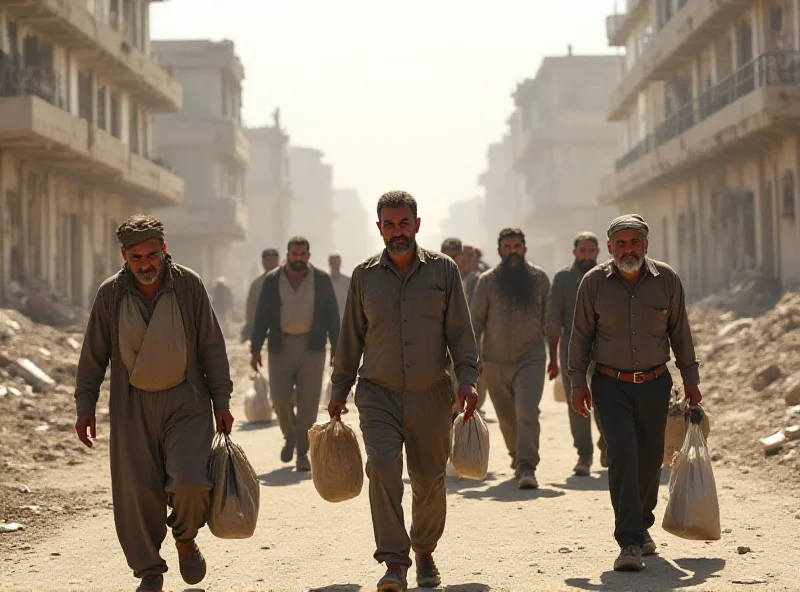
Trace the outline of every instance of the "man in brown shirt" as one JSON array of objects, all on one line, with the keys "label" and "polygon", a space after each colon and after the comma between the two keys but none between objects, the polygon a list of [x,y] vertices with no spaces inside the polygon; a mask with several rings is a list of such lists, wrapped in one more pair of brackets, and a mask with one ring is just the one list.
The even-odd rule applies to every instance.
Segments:
[{"label": "man in brown shirt", "polygon": [[[194,540],[200,528],[206,523],[211,485],[206,470],[216,420],[216,431],[229,433],[234,419],[228,409],[232,387],[224,337],[201,279],[192,270],[173,263],[167,251],[162,223],[151,216],[133,215],[116,231],[126,265],[100,286],[91,310],[76,375],[77,436],[90,449],[96,436],[95,411],[100,388],[110,362],[110,465],[115,528],[129,567],[141,581],[139,592],[161,592],[167,566],[159,552],[169,525],[177,545],[181,575],[190,586],[204,579],[207,565]],[[167,518],[167,505],[173,510]]]},{"label": "man in brown shirt", "polygon": [[[445,477],[451,442],[453,390],[448,372],[450,351],[459,385],[458,398],[468,420],[473,414],[477,398],[474,387],[479,373],[478,353],[458,269],[453,260],[418,246],[415,237],[420,225],[415,199],[406,192],[394,191],[383,195],[378,202],[378,225],[387,249],[361,263],[353,272],[334,366],[332,399],[329,409],[330,417],[341,417],[349,391],[358,377],[355,398],[368,459],[369,494],[376,545],[375,559],[388,567],[378,584],[378,591],[407,590],[406,572],[411,563],[410,550],[414,548],[418,587],[437,587],[441,580],[432,555],[445,527],[446,505]],[[406,532],[402,508],[404,444],[412,490],[412,523],[410,535]]]},{"label": "man in brown shirt", "polygon": [[241,333],[241,341],[245,342],[249,340],[252,334],[254,320],[258,301],[265,277],[269,272],[278,267],[279,263],[279,254],[276,248],[267,248],[262,253],[262,265],[264,272],[253,280],[249,289],[246,303],[245,324]]},{"label": "man in brown shirt", "polygon": [[546,308],[550,284],[545,271],[525,261],[527,251],[524,233],[518,228],[504,228],[498,236],[498,252],[502,260],[499,266],[481,275],[478,281],[471,307],[472,322],[478,343],[483,338],[482,348],[483,374],[500,426],[521,489],[539,488],[535,473],[539,461],[539,442],[540,438],[539,409],[544,384],[546,357],[544,336]]},{"label": "man in brown shirt", "polygon": [[[613,567],[619,571],[638,571],[644,567],[641,556],[656,553],[656,546],[647,530],[656,522],[653,512],[657,503],[667,415],[673,381],[666,367],[671,347],[683,380],[685,396],[693,406],[700,403],[699,374],[681,281],[677,274],[666,264],[647,257],[649,227],[639,215],[631,214],[614,219],[608,230],[608,249],[613,259],[586,273],[579,288],[569,349],[569,370],[572,386],[572,403],[575,411],[586,416],[592,408],[593,397],[608,448],[610,493],[616,521],[615,537],[622,550]],[[591,361],[595,362],[591,393],[587,386],[586,374]]]},{"label": "man in brown shirt", "polygon": [[[561,372],[565,393],[570,393],[571,387],[567,371],[568,349],[578,288],[584,274],[594,267],[599,253],[599,243],[596,235],[590,232],[582,232],[575,238],[573,253],[575,259],[572,265],[556,273],[550,293],[547,316],[547,330],[550,354],[550,363],[548,367],[548,379],[555,380]],[[573,470],[576,476],[589,476],[593,459],[593,450],[591,420],[573,411],[570,399],[567,404],[573,441],[579,457]],[[608,467],[606,448],[596,413],[593,413],[599,434],[598,447],[601,452],[600,462],[603,467]],[[563,371],[559,367],[559,361]]]}]

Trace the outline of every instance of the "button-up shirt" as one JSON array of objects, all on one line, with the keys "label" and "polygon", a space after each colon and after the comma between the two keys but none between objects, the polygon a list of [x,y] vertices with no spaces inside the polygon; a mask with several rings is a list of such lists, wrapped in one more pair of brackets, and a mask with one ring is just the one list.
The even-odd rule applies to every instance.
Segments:
[{"label": "button-up shirt", "polygon": [[497,267],[481,275],[477,282],[471,306],[472,321],[476,337],[479,341],[483,336],[482,357],[488,362],[512,364],[517,363],[537,354],[543,347],[546,309],[550,285],[547,275],[541,268],[526,262],[528,270],[532,277],[532,286],[531,301],[528,307],[520,307],[511,303],[507,297],[502,294],[499,284]]},{"label": "button-up shirt", "polygon": [[546,331],[548,336],[563,336],[562,347],[566,347],[571,333],[576,299],[579,286],[584,274],[575,262],[569,267],[563,269],[555,274],[548,301],[546,321]]},{"label": "button-up shirt", "polygon": [[279,273],[279,291],[281,310],[281,331],[290,335],[303,335],[311,332],[314,318],[315,285],[314,274],[310,268],[297,286],[293,286],[283,269]]},{"label": "button-up shirt", "polygon": [[634,287],[621,277],[613,261],[609,261],[588,271],[579,287],[569,348],[569,373],[573,388],[586,386],[586,372],[591,360],[619,371],[634,372],[645,372],[669,361],[671,347],[685,385],[699,385],[699,365],[696,358],[682,284],[676,272],[667,264],[646,258],[640,278]]},{"label": "button-up shirt", "polygon": [[460,384],[475,386],[480,370],[478,352],[459,272],[455,263],[448,257],[417,247],[416,256],[405,277],[401,277],[385,251],[365,261],[354,270],[347,299],[332,377],[332,401],[345,402],[357,376],[387,390],[402,392],[418,392],[426,390],[446,377],[449,363],[448,349],[454,363],[456,376]]}]

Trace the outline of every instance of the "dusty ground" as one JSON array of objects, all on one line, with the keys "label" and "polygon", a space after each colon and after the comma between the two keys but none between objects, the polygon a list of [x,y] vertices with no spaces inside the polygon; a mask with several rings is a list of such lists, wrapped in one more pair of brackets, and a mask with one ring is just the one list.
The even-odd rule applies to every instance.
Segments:
[{"label": "dusty ground", "polygon": [[[684,541],[653,528],[660,555],[646,560],[647,570],[638,574],[618,574],[610,570],[616,551],[605,470],[596,472],[589,478],[570,477],[574,460],[564,404],[555,402],[549,384],[542,404],[542,463],[538,472],[541,489],[532,493],[517,490],[496,422],[489,423],[493,445],[487,482],[448,481],[448,526],[436,555],[448,591],[583,589],[588,590],[800,590],[800,496],[795,488],[781,487],[752,473],[719,464],[714,468],[720,495],[723,539],[712,543]],[[373,542],[366,488],[358,499],[332,505],[318,498],[309,475],[299,475],[278,460],[281,438],[276,423],[255,428],[239,422],[233,437],[244,447],[263,484],[259,528],[251,540],[221,541],[204,530],[198,540],[210,564],[205,590],[372,590],[382,571],[372,558]],[[48,517],[22,532],[0,535],[0,590],[132,590],[137,586],[125,563],[115,537],[108,486],[106,425],[102,425],[99,444],[81,464],[28,473],[31,494],[9,489],[10,507],[36,504],[48,508]],[[246,356],[242,346],[234,345],[231,352],[238,378],[235,410],[239,410],[246,383]],[[167,590],[183,590],[169,536],[163,550],[172,568],[166,579]],[[667,494],[665,486],[656,515],[662,516]],[[751,548],[749,553],[737,554],[739,545]],[[346,421],[356,424],[355,412]],[[405,508],[410,515],[408,494]]]}]

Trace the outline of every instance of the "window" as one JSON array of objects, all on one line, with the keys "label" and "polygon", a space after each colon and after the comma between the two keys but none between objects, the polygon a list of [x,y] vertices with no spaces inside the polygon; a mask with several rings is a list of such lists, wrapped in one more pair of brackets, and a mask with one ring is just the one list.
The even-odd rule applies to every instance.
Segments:
[{"label": "window", "polygon": [[97,101],[96,124],[99,129],[107,129],[106,120],[106,97],[107,93],[105,85],[98,85],[97,92]]},{"label": "window", "polygon": [[110,131],[113,136],[117,138],[121,138],[120,111],[120,100],[117,93],[112,92],[110,95]]},{"label": "window", "polygon": [[794,221],[796,217],[795,204],[795,181],[793,171],[788,171],[783,175],[782,186],[782,201],[781,216],[791,221]]},{"label": "window", "polygon": [[139,111],[136,105],[131,102],[130,104],[129,123],[129,150],[135,154],[140,154],[139,135],[139,123],[140,125]]},{"label": "window", "polygon": [[78,75],[78,104],[79,116],[87,121],[92,122],[92,83],[91,76],[79,70]]}]

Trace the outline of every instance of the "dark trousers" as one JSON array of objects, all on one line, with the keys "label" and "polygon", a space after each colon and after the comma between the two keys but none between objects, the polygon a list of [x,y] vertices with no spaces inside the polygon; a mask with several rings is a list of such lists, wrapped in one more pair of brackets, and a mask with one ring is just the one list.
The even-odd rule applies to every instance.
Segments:
[{"label": "dark trousers", "polygon": [[615,516],[615,538],[621,547],[643,545],[644,532],[655,524],[654,510],[657,504],[667,416],[673,382],[669,372],[664,372],[661,376],[649,382],[638,384],[626,383],[596,372],[592,380],[592,391],[596,412],[599,417],[607,447],[609,466],[608,471],[610,494]]}]

